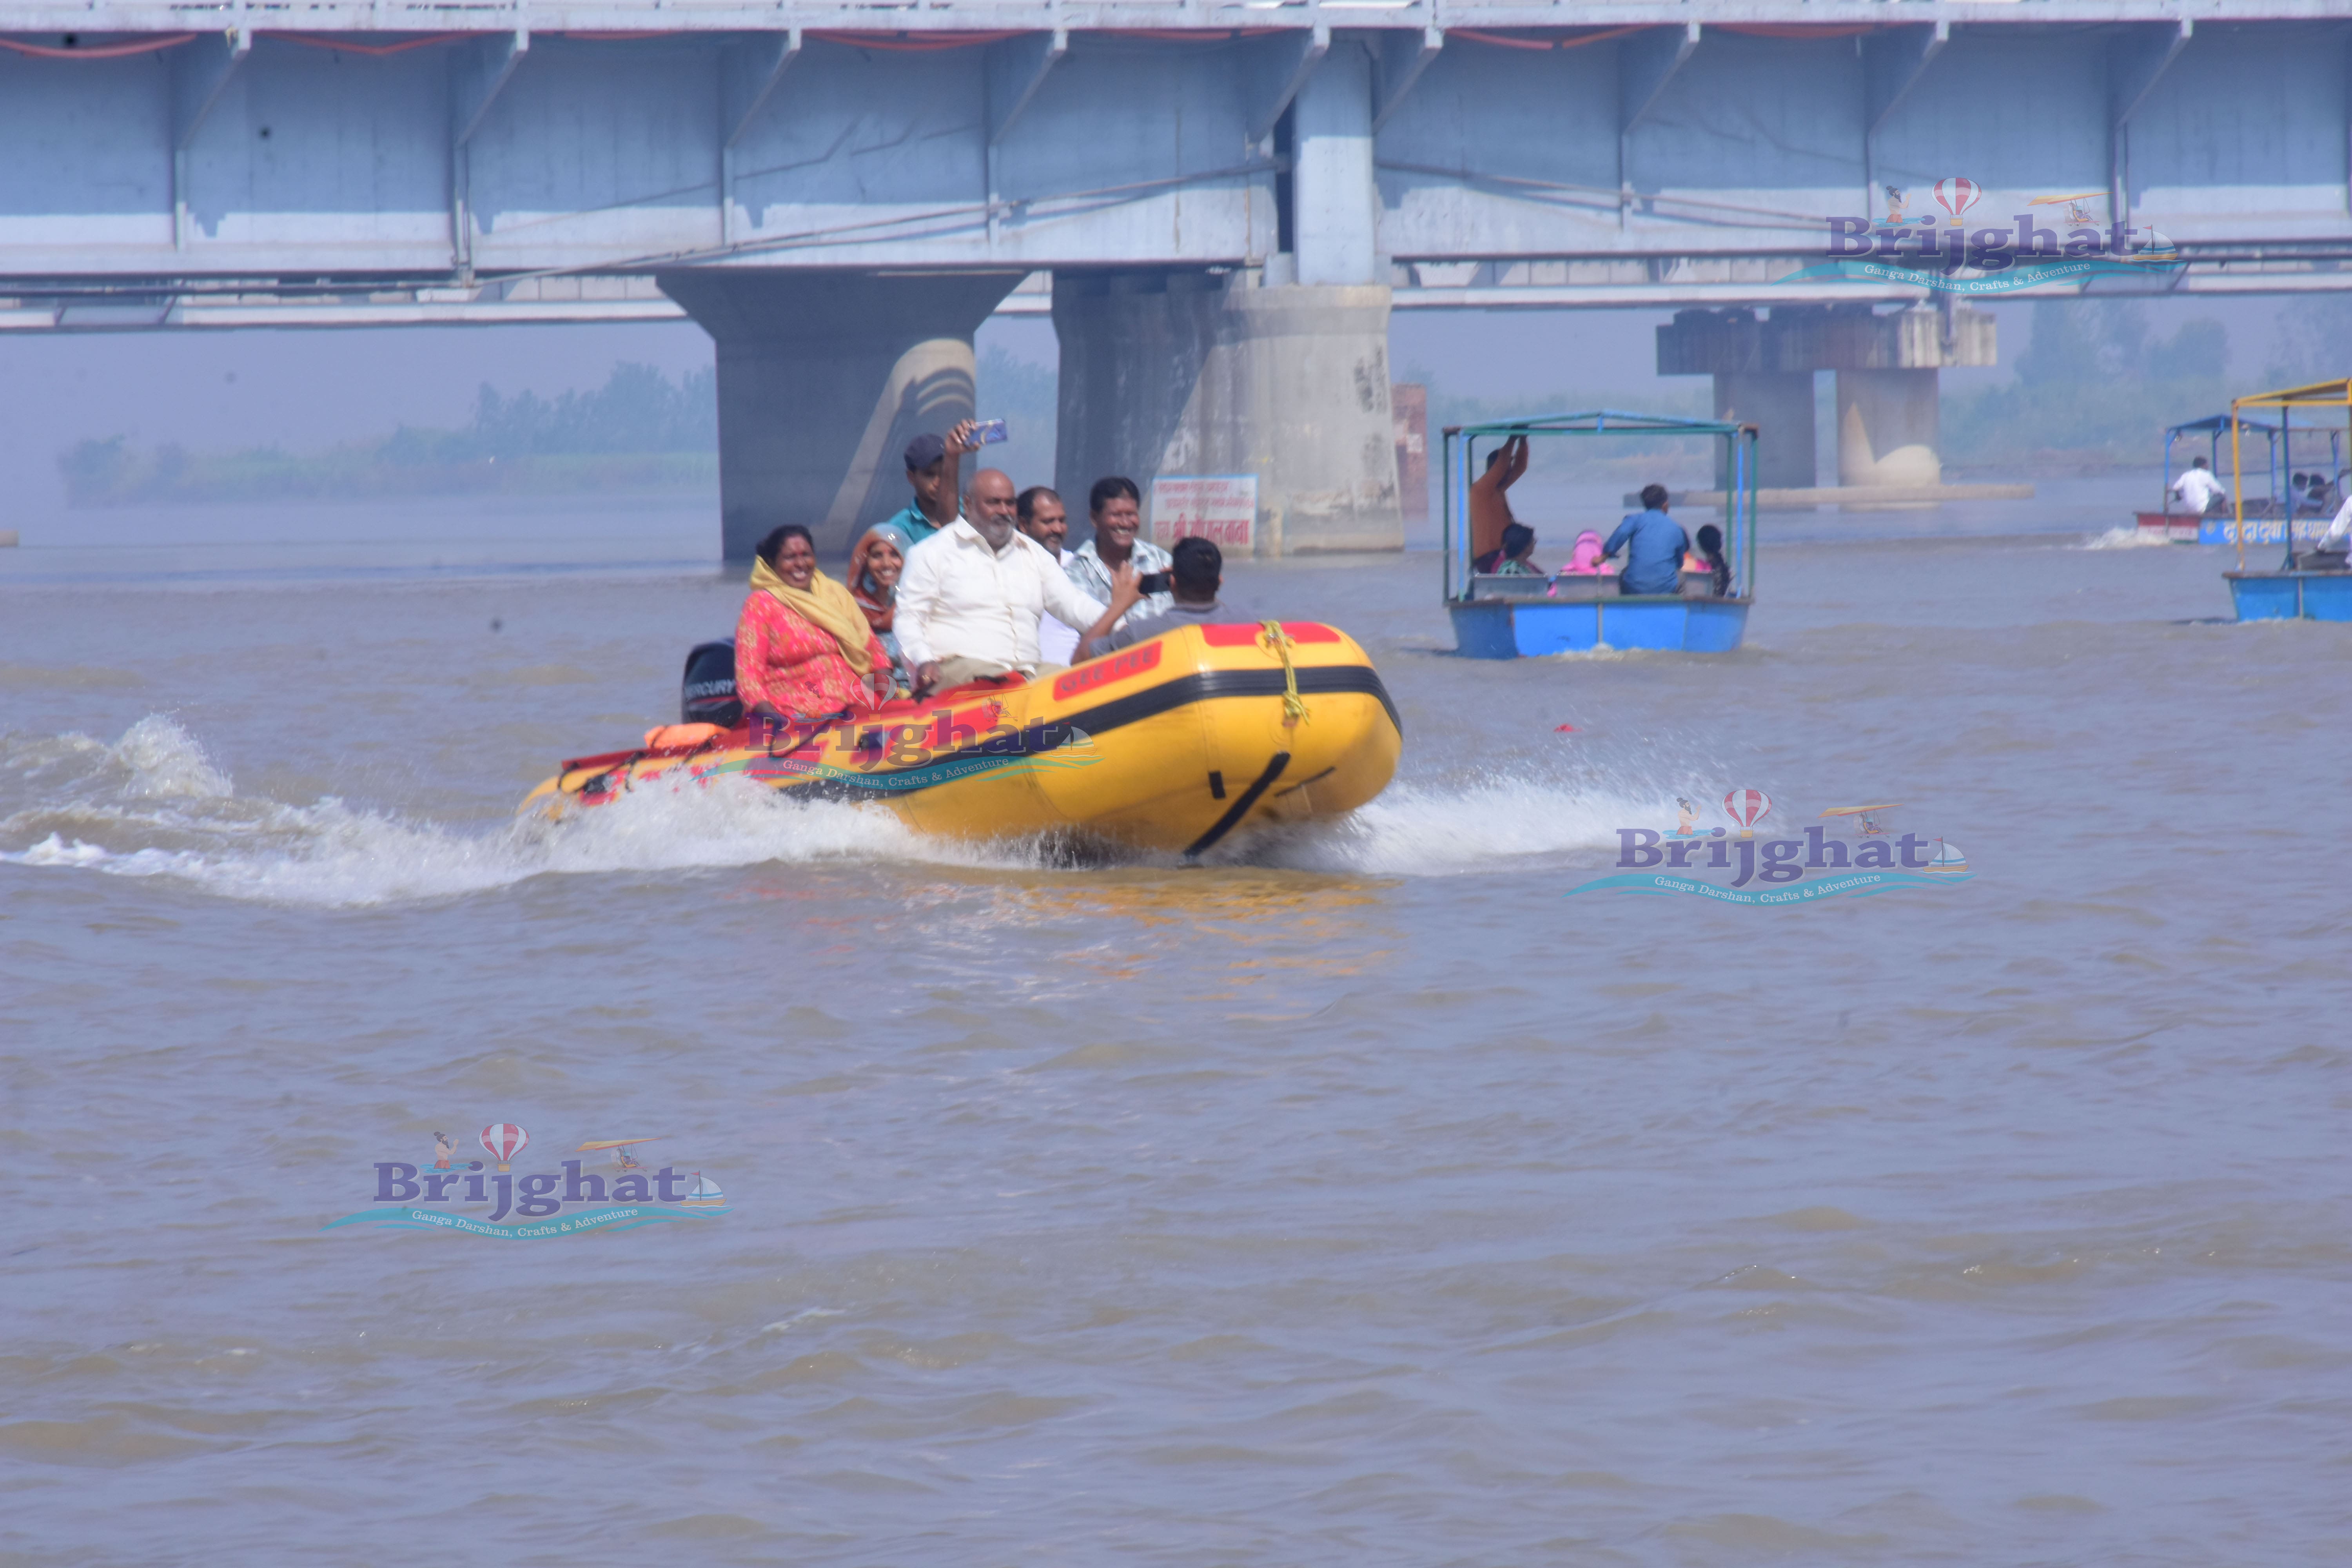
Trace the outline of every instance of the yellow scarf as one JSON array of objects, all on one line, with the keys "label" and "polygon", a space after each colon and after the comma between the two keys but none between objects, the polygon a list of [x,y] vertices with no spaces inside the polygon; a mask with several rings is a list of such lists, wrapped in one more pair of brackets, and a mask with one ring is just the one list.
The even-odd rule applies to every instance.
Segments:
[{"label": "yellow scarf", "polygon": [[864,676],[874,667],[869,648],[870,627],[846,586],[815,571],[806,590],[793,587],[778,575],[764,559],[755,558],[750,583],[752,590],[767,592],[833,637],[854,671]]}]

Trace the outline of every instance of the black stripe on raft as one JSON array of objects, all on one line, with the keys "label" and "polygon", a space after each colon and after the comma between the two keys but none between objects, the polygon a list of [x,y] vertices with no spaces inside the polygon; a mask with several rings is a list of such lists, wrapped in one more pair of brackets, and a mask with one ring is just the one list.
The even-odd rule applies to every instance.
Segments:
[{"label": "black stripe on raft", "polygon": [[[1226,698],[1279,697],[1286,690],[1283,672],[1279,670],[1222,670],[1193,674],[1055,719],[1053,722],[1097,735],[1201,701]],[[1350,693],[1373,696],[1402,733],[1397,710],[1375,670],[1367,665],[1297,668],[1297,675],[1300,696]],[[878,784],[862,784],[845,780],[828,779],[789,786],[795,796],[837,800],[862,800],[919,793]],[[919,765],[926,766],[977,753],[960,752]],[[878,770],[877,780],[893,776],[888,770]],[[1017,756],[1005,756],[1004,763],[1023,760]]]},{"label": "black stripe on raft", "polygon": [[1214,846],[1233,829],[1264,794],[1279,777],[1291,759],[1291,752],[1276,752],[1271,758],[1265,769],[1213,825],[1183,851],[1187,858],[1194,858]]}]

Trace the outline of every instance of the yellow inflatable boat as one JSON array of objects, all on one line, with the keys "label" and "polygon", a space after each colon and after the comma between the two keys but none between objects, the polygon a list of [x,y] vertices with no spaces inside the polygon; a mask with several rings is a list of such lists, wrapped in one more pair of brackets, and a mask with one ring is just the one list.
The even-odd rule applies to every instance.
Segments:
[{"label": "yellow inflatable boat", "polygon": [[1034,682],[971,685],[855,720],[787,725],[759,718],[719,731],[656,731],[643,748],[570,760],[525,800],[523,809],[551,813],[605,804],[634,789],[742,774],[794,795],[884,804],[919,831],[974,839],[1073,830],[1123,845],[1199,855],[1244,826],[1336,818],[1374,798],[1391,778],[1402,744],[1395,708],[1363,649],[1339,629],[1315,623],[1192,626]]}]

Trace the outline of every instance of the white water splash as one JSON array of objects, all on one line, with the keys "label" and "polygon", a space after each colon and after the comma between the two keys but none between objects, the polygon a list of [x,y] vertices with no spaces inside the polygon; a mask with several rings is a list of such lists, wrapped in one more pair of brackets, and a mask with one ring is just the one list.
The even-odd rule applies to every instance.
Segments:
[{"label": "white water splash", "polygon": [[1444,876],[1498,868],[1536,857],[1617,847],[1619,829],[1630,826],[1670,827],[1676,819],[1675,795],[1607,783],[1565,784],[1537,779],[1505,778],[1451,787],[1395,785],[1347,818],[1267,842],[1248,856],[1262,863],[1318,871],[1399,876]]},{"label": "white water splash", "polygon": [[[173,879],[218,896],[301,906],[355,907],[484,894],[545,875],[588,876],[839,861],[1021,870],[1177,862],[1166,854],[1083,853],[1039,839],[979,845],[918,834],[882,806],[793,799],[743,777],[635,792],[555,824],[535,817],[470,831],[349,805],[332,796],[301,806],[240,795],[189,734],[169,717],[150,716],[111,747],[80,735],[0,741],[0,772],[33,784],[36,803],[0,820],[0,863],[33,868]],[[1348,875],[1444,876],[1526,863],[1529,858],[1612,847],[1621,826],[1674,823],[1675,793],[1613,781],[1499,777],[1448,785],[1397,785],[1343,821],[1246,837],[1212,858],[1217,861]]]},{"label": "white water splash", "polygon": [[0,820],[0,844],[13,839],[27,847],[0,853],[0,862],[31,868],[95,869],[113,876],[173,878],[221,896],[301,905],[357,906],[458,896],[505,888],[537,876],[690,869],[830,859],[915,861],[970,866],[1034,865],[1034,851],[961,844],[916,835],[884,808],[787,799],[749,780],[723,779],[711,787],[646,790],[558,824],[532,817],[473,834],[348,805],[332,796],[301,807],[240,796],[189,735],[169,718],[151,715],[110,748],[81,736],[9,742],[0,752],[0,770],[35,775],[41,801]]},{"label": "white water splash", "polygon": [[2160,531],[2152,529],[2145,530],[2135,525],[2113,527],[2083,542],[2077,548],[2087,551],[2099,551],[2169,545],[2172,542]]}]

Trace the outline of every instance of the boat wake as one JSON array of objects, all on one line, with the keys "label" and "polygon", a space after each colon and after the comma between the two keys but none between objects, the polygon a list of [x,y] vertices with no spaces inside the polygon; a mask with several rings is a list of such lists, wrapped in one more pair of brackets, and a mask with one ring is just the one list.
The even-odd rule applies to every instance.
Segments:
[{"label": "boat wake", "polygon": [[[140,721],[111,745],[78,732],[55,737],[0,736],[0,865],[169,879],[216,896],[299,906],[358,907],[457,898],[502,889],[539,877],[694,870],[769,864],[876,863],[1022,871],[1082,872],[1114,865],[1176,865],[1175,857],[1129,854],[1047,838],[977,845],[917,835],[880,807],[792,800],[741,778],[674,790],[644,790],[558,824],[530,817],[471,831],[348,805],[331,796],[300,806],[243,795],[173,719],[157,714]],[[1498,777],[1454,786],[1399,785],[1341,822],[1244,838],[1214,858],[1220,863],[1346,875],[1438,876],[1496,868],[1533,857],[1613,846],[1619,826],[1673,820],[1673,793]]]},{"label": "boat wake", "polygon": [[2085,539],[2078,548],[2088,551],[2097,551],[2168,546],[2171,542],[2160,531],[2150,529],[2146,530],[2134,526],[2111,527],[2101,533]]},{"label": "boat wake", "polygon": [[1596,781],[1570,784],[1533,777],[1502,777],[1452,786],[1396,784],[1348,818],[1243,846],[1242,856],[1251,863],[1331,873],[1412,877],[1446,876],[1505,868],[1534,858],[1616,847],[1622,826],[1671,825],[1675,819],[1675,794]]}]

